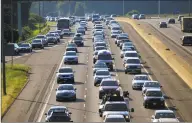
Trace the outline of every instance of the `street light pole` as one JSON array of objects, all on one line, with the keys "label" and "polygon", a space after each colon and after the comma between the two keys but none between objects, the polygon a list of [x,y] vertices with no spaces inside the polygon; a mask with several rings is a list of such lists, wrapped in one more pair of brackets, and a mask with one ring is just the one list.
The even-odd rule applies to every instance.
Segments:
[{"label": "street light pole", "polygon": [[2,6],[3,6],[1,10],[1,15],[2,13],[1,20],[1,27],[2,25],[1,30],[3,32],[1,38],[2,42],[1,43],[1,47],[2,49],[1,48],[2,58],[2,62],[1,60],[2,64],[2,68],[3,80],[3,95],[7,95],[6,90],[6,80],[5,65],[5,51],[4,53],[5,46],[4,31],[4,5],[2,0]]},{"label": "street light pole", "polygon": [[160,0],[158,2],[158,16],[160,19],[160,9],[161,5],[159,4],[161,4]]},{"label": "street light pole", "polygon": [[191,0],[189,0],[189,17],[191,14]]},{"label": "street light pole", "polygon": [[123,1],[123,17],[125,15],[124,10],[124,0]]}]

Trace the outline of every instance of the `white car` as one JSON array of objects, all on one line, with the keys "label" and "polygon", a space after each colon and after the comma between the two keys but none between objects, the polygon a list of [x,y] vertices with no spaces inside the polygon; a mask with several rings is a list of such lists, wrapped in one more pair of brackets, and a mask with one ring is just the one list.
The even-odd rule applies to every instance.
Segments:
[{"label": "white car", "polygon": [[134,57],[139,58],[139,56],[137,52],[138,51],[126,51],[124,52],[123,61],[125,65],[126,60],[129,58]]},{"label": "white car", "polygon": [[106,115],[106,116],[103,121],[104,122],[126,122],[126,121],[123,115],[117,114],[110,114]]},{"label": "white car", "polygon": [[124,57],[124,53],[127,51],[133,51],[133,49],[131,48],[127,48],[127,47],[123,49],[122,49],[120,53],[120,57],[123,58]]},{"label": "white car", "polygon": [[149,81],[150,80],[148,76],[148,75],[141,74],[139,75],[135,75],[132,80],[132,87],[133,91],[135,89],[142,89],[143,85],[144,85],[145,81]]},{"label": "white car", "polygon": [[155,88],[156,89],[160,89],[162,87],[158,81],[146,81],[143,86],[142,89],[142,94],[144,94],[145,93],[147,89],[151,89]]},{"label": "white car", "polygon": [[171,110],[156,110],[154,115],[152,115],[151,120],[151,122],[179,122],[178,118],[174,115],[176,114]]}]

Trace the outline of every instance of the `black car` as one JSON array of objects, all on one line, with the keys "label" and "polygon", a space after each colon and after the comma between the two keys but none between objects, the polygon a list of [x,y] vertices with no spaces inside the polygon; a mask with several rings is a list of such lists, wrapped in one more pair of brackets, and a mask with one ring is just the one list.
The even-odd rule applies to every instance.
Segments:
[{"label": "black car", "polygon": [[169,24],[175,24],[175,19],[173,18],[169,18],[168,21]]},{"label": "black car", "polygon": [[67,46],[66,51],[75,51],[77,54],[78,51],[76,47],[68,47]]},{"label": "black car", "polygon": [[73,42],[78,46],[84,46],[84,42],[82,37],[78,36],[77,36],[73,38]]},{"label": "black car", "polygon": [[183,46],[188,45],[192,45],[192,36],[184,36],[180,39],[182,40],[182,44]]},{"label": "black car", "polygon": [[45,49],[44,48],[44,47],[42,39],[34,39],[31,44],[32,44],[32,49],[37,48]]},{"label": "black car", "polygon": [[47,117],[46,122],[71,122],[71,119],[70,114],[72,113],[68,113],[58,110],[53,110],[50,114],[48,118]]},{"label": "black car", "polygon": [[20,52],[32,52],[32,47],[30,43],[22,43],[17,45],[19,45],[19,48]]}]

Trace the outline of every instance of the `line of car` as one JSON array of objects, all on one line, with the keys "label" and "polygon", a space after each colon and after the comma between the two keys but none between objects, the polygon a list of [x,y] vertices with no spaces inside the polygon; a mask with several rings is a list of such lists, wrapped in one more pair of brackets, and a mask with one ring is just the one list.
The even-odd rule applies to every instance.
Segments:
[{"label": "line of car", "polygon": [[[56,90],[56,101],[76,101],[76,89],[74,85],[75,83],[75,74],[74,76],[75,71],[71,68],[73,67],[65,66],[58,69],[56,76],[56,81],[58,85],[58,87]],[[63,60],[64,64],[73,64],[77,65],[78,63],[78,47],[83,47],[84,45],[84,35],[86,30],[85,27],[85,25],[87,29],[87,22],[86,25],[82,24],[85,21],[80,21],[79,26],[78,28],[83,28],[84,32],[82,30],[81,34],[77,28],[76,33],[72,39],[72,40],[67,43],[66,50],[63,56]],[[72,113],[68,111],[68,108],[64,106],[52,106],[48,111],[48,113],[45,113],[46,117],[45,121],[48,122],[60,122],[58,121],[67,122],[72,122],[71,119],[71,115]]]},{"label": "line of car", "polygon": [[[129,91],[122,91],[119,80],[116,79],[111,72],[114,71],[114,59],[110,50],[109,42],[106,37],[105,27],[102,21],[94,21],[93,35],[92,39],[93,43],[93,51],[94,49],[93,58],[93,74],[94,78],[93,82],[94,86],[99,87],[99,91],[98,95],[101,100],[98,111],[100,117],[102,117],[104,122],[131,122],[131,112],[134,112],[134,109],[129,106]],[[121,48],[121,57],[123,58],[123,62],[125,70],[125,74],[130,73],[140,73],[133,77],[132,84],[132,89],[141,89],[143,97],[143,106],[146,108],[151,108],[151,106],[156,106],[165,107],[165,99],[163,94],[161,90],[161,84],[157,81],[150,80],[148,75],[144,74],[141,74],[142,67],[139,55],[133,43],[131,42],[127,33],[123,33],[120,24],[112,19],[104,18],[103,21],[107,24],[109,29],[111,29],[111,38],[117,38],[113,41]],[[75,82],[74,77],[74,70],[70,67],[60,67],[56,75],[56,82],[59,84],[56,90],[56,101],[71,100],[76,101],[76,89],[74,86]],[[87,28],[87,23],[82,25],[80,21],[80,25],[77,29],[77,32],[73,38],[72,41],[67,44],[66,51],[63,57],[64,64],[73,63],[78,64],[78,46],[84,46],[84,40],[83,36],[86,32],[85,25]],[[48,111],[48,113],[45,113],[47,122],[67,121],[71,121],[71,114],[65,106],[52,106]],[[151,119],[152,122],[179,122],[175,115],[174,111],[168,110],[156,110],[154,114]],[[78,31],[79,27],[84,29],[84,31]],[[114,31],[117,32],[114,36],[112,35]],[[110,20],[108,24],[106,20]]]},{"label": "line of car", "polygon": [[38,35],[33,39],[31,43],[8,43],[10,44],[14,44],[14,47],[15,55],[19,55],[21,53],[32,53],[33,49],[38,49],[36,48],[43,49],[45,48],[43,47],[47,47],[51,44],[54,44],[55,45],[61,41],[59,40],[63,38],[63,36],[69,35],[67,36],[71,35],[71,32],[67,29],[63,29],[65,30],[60,31],[62,30],[51,31],[46,34],[47,35]]},{"label": "line of car", "polygon": [[[135,89],[140,89],[142,90],[143,100],[143,106],[146,108],[151,108],[152,106],[159,107],[164,109],[165,107],[165,96],[162,91],[161,88],[162,87],[158,81],[154,81],[149,79],[148,75],[144,74],[141,74],[141,70],[142,68],[139,55],[137,52],[135,47],[129,39],[128,34],[124,33],[123,34],[121,28],[118,23],[117,21],[115,24],[114,20],[110,20],[109,24],[107,24],[109,28],[110,30],[111,28],[111,37],[114,38],[116,37],[115,42],[120,48],[122,50],[121,55],[125,69],[125,74],[130,73],[140,73],[137,75],[135,75],[132,81],[132,88]],[[124,101],[125,94],[129,94],[123,91],[123,95],[124,97],[120,96],[120,94],[119,90],[120,86],[119,81],[118,83],[116,79],[112,79],[111,74],[110,76],[109,70],[114,70],[109,67],[108,68],[106,60],[107,61],[109,61],[113,59],[109,50],[103,49],[99,51],[95,51],[94,56],[94,60],[93,60],[95,64],[93,71],[94,71],[94,84],[95,86],[99,85],[100,86],[99,91],[99,98],[102,99],[102,100],[99,107],[99,112],[100,116],[104,118],[104,122],[107,122],[110,118],[110,122],[111,122],[115,119],[116,122],[122,122],[122,118],[120,121],[120,117],[124,117],[126,121],[130,121],[130,111],[134,111],[134,109],[129,110],[131,109],[126,108],[126,105],[123,109],[123,105],[125,104],[127,105]],[[154,115],[152,116],[151,121],[154,122],[179,122],[179,121],[176,117],[174,112],[171,110],[156,110]],[[94,41],[93,48],[97,50],[97,42],[101,43],[102,41],[102,46],[105,47],[108,45],[103,46],[103,44],[107,42],[103,40],[103,36],[99,36],[100,39],[94,37],[93,40]],[[101,56],[103,55],[105,59],[103,59],[99,58],[100,54]],[[119,32],[114,36],[113,31]],[[106,98],[111,101],[105,101]],[[107,55],[108,56],[112,57],[107,59]],[[113,95],[114,93],[116,96],[115,98]]]}]

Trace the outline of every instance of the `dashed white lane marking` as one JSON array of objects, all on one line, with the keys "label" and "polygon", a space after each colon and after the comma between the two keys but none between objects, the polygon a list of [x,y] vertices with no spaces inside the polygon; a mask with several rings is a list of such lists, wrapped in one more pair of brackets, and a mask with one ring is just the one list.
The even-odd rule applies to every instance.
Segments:
[{"label": "dashed white lane marking", "polygon": [[84,115],[84,119],[86,119],[86,115]]},{"label": "dashed white lane marking", "polygon": [[87,88],[84,89],[87,91]]},{"label": "dashed white lane marking", "polygon": [[85,103],[84,106],[85,108]]},{"label": "dashed white lane marking", "polygon": [[86,81],[85,82],[86,84]]},{"label": "dashed white lane marking", "polygon": [[86,99],[86,95],[84,95],[85,100]]}]

